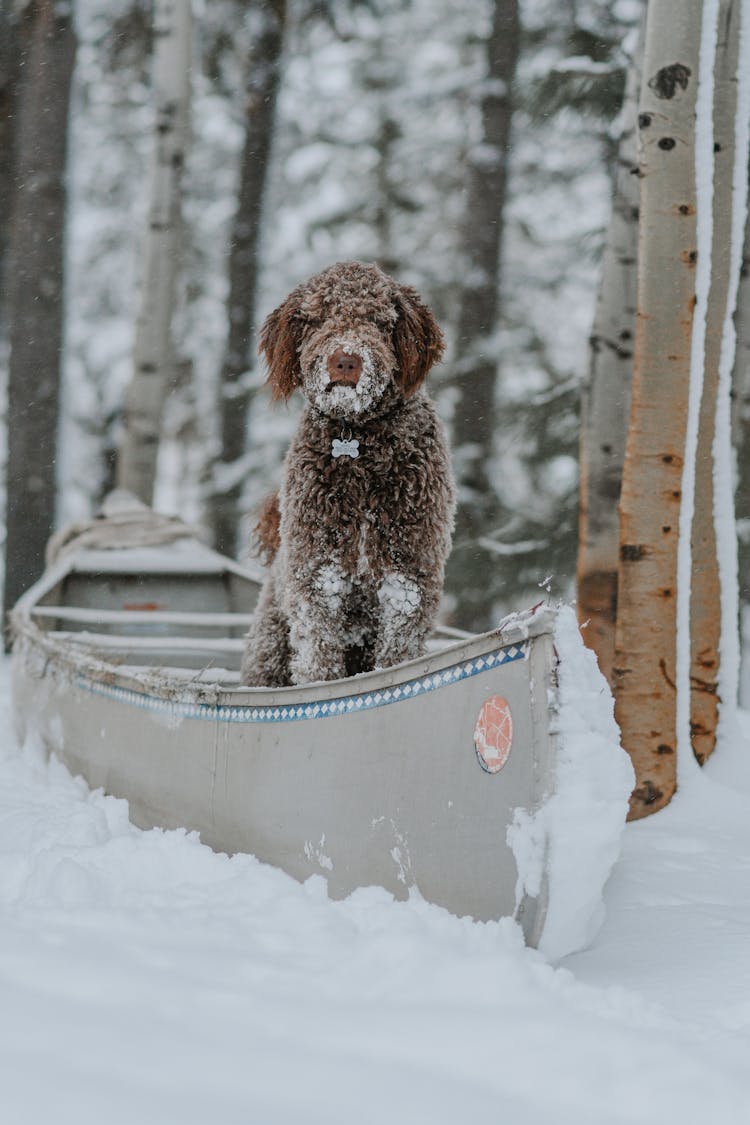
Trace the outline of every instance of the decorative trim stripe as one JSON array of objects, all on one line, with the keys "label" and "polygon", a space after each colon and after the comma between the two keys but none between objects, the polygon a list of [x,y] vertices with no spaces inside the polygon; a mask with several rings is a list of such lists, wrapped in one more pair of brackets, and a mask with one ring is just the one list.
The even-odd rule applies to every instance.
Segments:
[{"label": "decorative trim stripe", "polygon": [[235,723],[277,723],[329,717],[371,710],[417,697],[526,657],[529,643],[525,641],[493,651],[475,659],[457,664],[438,672],[378,691],[339,697],[314,703],[258,707],[234,705],[221,705],[165,699],[160,697],[103,683],[87,678],[79,678],[78,683],[83,690],[143,709],[177,717]]}]

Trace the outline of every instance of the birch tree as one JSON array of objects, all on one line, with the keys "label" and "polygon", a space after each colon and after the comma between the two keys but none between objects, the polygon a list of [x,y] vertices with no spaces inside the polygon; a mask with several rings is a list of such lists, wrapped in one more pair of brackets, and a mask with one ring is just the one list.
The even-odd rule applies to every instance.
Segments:
[{"label": "birch tree", "polygon": [[245,136],[241,158],[237,207],[232,228],[229,261],[228,332],[219,382],[220,456],[214,471],[214,488],[209,512],[215,548],[230,555],[236,555],[241,514],[240,503],[244,475],[242,458],[246,448],[247,413],[252,391],[243,379],[252,363],[251,355],[254,351],[254,315],[260,265],[259,250],[263,202],[272,142],[276,100],[280,79],[280,64],[286,19],[286,0],[271,0],[257,5],[253,15],[256,25],[250,54],[247,61],[244,116]]},{"label": "birch tree", "polygon": [[116,476],[118,486],[129,490],[148,504],[153,498],[162,412],[174,375],[174,358],[170,325],[174,309],[180,233],[180,184],[187,143],[191,52],[191,13],[189,0],[154,0],[154,32],[155,145],[151,171],[149,216],[141,304],[136,330],[133,377],[127,391],[123,411],[123,432],[119,450]]},{"label": "birch tree", "polygon": [[697,247],[694,150],[694,133],[702,3],[675,5],[668,0],[649,0],[639,118],[639,173],[641,189],[636,333],[632,400],[621,493],[621,527],[615,661],[616,715],[636,772],[636,787],[631,800],[631,815],[638,818],[667,804],[676,787],[677,729],[677,626],[676,609],[679,522],[689,387]]},{"label": "birch tree", "polygon": [[488,70],[481,97],[482,140],[469,155],[466,200],[465,248],[467,267],[459,313],[455,366],[457,395],[453,428],[459,501],[454,553],[449,569],[461,568],[461,583],[453,583],[457,591],[456,616],[462,627],[485,628],[490,608],[484,571],[484,557],[475,540],[485,531],[493,504],[493,488],[488,473],[496,424],[495,391],[498,360],[490,339],[498,327],[500,272],[504,207],[507,188],[507,169],[512,117],[512,91],[520,45],[519,10],[517,0],[494,0],[492,29],[487,43]]},{"label": "birch tree", "polygon": [[735,510],[738,538],[739,605],[740,613],[744,618],[750,605],[750,215],[746,222],[735,317],[736,339],[736,348],[732,378],[732,439],[736,468]]},{"label": "birch tree", "polygon": [[49,0],[32,0],[26,6],[18,32],[19,63],[15,107],[17,116],[7,277],[8,329],[10,348],[7,418],[8,438],[4,610],[8,610],[43,570],[46,542],[54,527],[56,492],[56,465],[61,349],[63,325],[63,249],[66,207],[65,169],[69,98],[76,46],[72,7]]},{"label": "birch tree", "polygon": [[735,124],[737,109],[737,74],[740,32],[740,0],[720,0],[718,14],[718,36],[714,69],[713,108],[714,156],[712,236],[712,273],[707,312],[703,388],[700,411],[695,488],[695,506],[691,536],[692,566],[690,613],[691,653],[690,688],[690,717],[691,741],[696,758],[702,764],[715,748],[720,700],[720,652],[722,628],[721,589],[716,527],[717,509],[715,459],[714,445],[723,347],[729,345],[724,326],[734,307],[737,292],[732,283],[730,265],[733,228],[733,175],[735,156]]},{"label": "birch tree", "polygon": [[611,683],[614,657],[619,543],[619,500],[630,404],[635,324],[639,198],[636,134],[643,48],[642,24],[628,73],[621,119],[612,211],[602,265],[602,276],[590,341],[588,378],[582,394],[580,466],[579,548],[577,574],[577,606],[580,623],[587,623],[583,635],[588,646],[595,650],[600,669]]}]

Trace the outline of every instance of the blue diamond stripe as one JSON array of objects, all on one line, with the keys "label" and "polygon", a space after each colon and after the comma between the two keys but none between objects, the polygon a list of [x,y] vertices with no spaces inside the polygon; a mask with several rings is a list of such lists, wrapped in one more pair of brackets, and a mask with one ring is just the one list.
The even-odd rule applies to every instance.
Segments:
[{"label": "blue diamond stripe", "polygon": [[173,716],[236,723],[282,722],[297,721],[344,714],[394,705],[439,688],[469,678],[503,664],[525,658],[529,649],[529,641],[499,649],[476,659],[457,664],[425,678],[412,680],[380,692],[345,696],[318,703],[270,707],[255,707],[224,705],[165,699],[156,696],[121,688],[84,677],[79,678],[78,686],[84,690],[145,710],[164,712]]}]

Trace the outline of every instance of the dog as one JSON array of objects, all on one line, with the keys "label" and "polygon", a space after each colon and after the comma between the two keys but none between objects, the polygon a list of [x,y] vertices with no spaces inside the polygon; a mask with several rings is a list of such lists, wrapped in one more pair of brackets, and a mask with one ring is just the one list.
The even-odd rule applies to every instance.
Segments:
[{"label": "dog", "polygon": [[335,264],[300,285],[264,320],[259,349],[266,357],[270,390],[276,400],[286,400],[299,388],[307,402],[284,463],[281,490],[266,505],[257,531],[271,563],[247,639],[241,677],[246,685],[284,686],[332,680],[387,666],[421,655],[437,612],[455,515],[455,491],[445,431],[422,385],[432,365],[443,357],[444,337],[432,313],[413,288],[398,283],[374,265],[350,262]]}]

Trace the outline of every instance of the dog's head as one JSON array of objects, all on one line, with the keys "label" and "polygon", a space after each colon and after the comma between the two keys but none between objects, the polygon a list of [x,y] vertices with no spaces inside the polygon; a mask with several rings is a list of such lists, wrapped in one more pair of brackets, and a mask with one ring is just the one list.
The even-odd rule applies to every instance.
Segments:
[{"label": "dog's head", "polygon": [[294,289],[284,302],[267,317],[260,332],[260,351],[264,353],[268,364],[268,380],[275,398],[287,399],[299,386],[310,402],[326,415],[351,421],[388,409],[400,399],[408,398],[420,387],[432,365],[441,358],[444,346],[443,335],[433,315],[413,288],[399,284],[375,266],[351,262],[336,264]]}]

